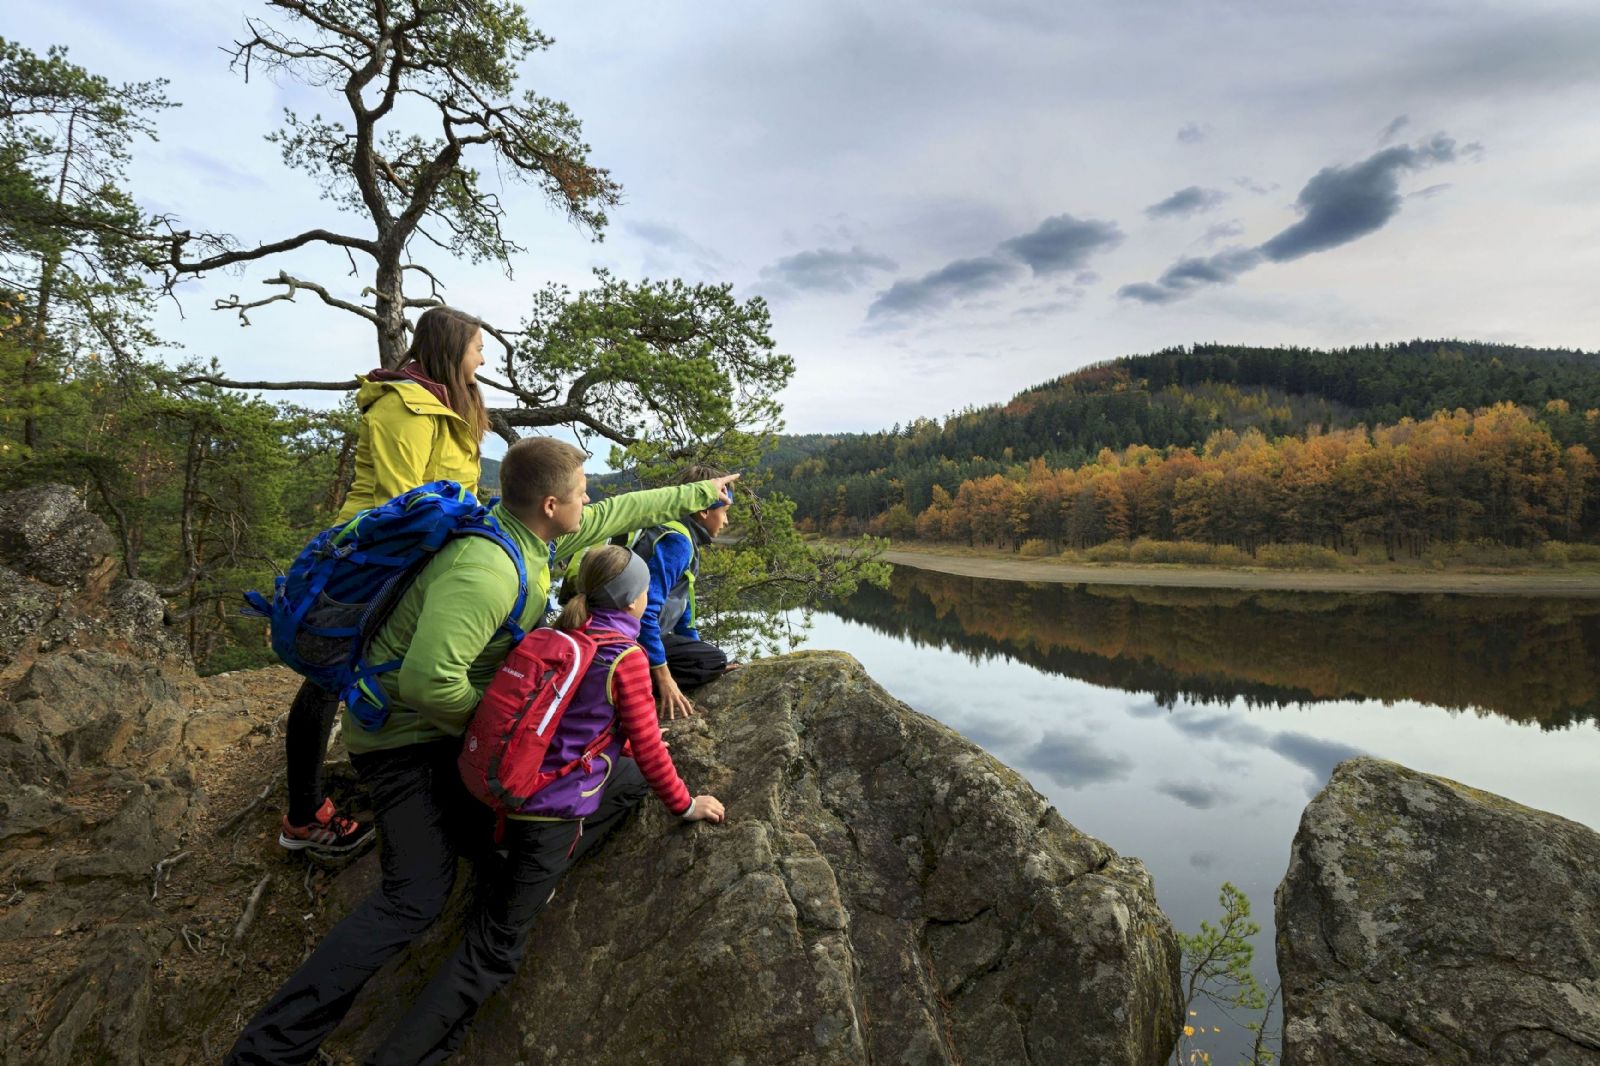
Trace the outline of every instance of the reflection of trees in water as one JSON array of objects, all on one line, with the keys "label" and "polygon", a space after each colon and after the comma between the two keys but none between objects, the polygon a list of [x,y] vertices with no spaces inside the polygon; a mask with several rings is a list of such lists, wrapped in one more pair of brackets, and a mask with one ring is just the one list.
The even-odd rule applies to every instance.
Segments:
[{"label": "reflection of trees in water", "polygon": [[890,590],[864,587],[836,613],[913,643],[957,649],[978,662],[1003,654],[1047,671],[1130,691],[1151,692],[1163,707],[1180,699],[1202,702],[1234,700],[1269,706],[1342,699],[1412,700],[1554,728],[1600,718],[1600,601],[1430,595],[1355,595],[1221,590],[1047,585],[996,581],[897,567]]}]

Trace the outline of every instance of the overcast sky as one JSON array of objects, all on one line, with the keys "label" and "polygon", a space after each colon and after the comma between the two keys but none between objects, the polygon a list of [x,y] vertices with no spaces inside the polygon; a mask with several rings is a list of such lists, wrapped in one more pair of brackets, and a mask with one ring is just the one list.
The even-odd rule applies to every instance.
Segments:
[{"label": "overcast sky", "polygon": [[[623,275],[728,281],[771,302],[777,341],[799,367],[785,398],[791,431],[865,430],[1005,399],[1020,389],[1096,360],[1197,341],[1330,346],[1442,336],[1597,349],[1600,336],[1600,3],[1405,0],[1127,0],[1102,6],[1039,0],[730,3],[725,1],[563,2],[530,5],[530,16],[557,44],[528,63],[524,84],[573,105],[595,156],[625,188],[604,243],[593,243],[520,186],[507,189],[513,237],[530,249],[509,280],[493,269],[431,260],[455,304],[508,326],[518,319],[531,290],[552,279],[581,287],[597,265]],[[231,74],[221,50],[263,6],[192,0],[55,0],[8,13],[0,32],[36,49],[64,42],[77,62],[119,81],[165,77],[182,108],[163,117],[161,143],[138,148],[134,190],[147,205],[255,243],[339,220],[306,177],[286,170],[264,138],[286,107],[335,115],[338,103],[302,86]],[[261,309],[247,330],[209,304],[219,294],[266,295],[260,280],[284,268],[354,294],[343,257],[306,253],[191,286],[160,328],[193,356],[215,356],[236,377],[330,377],[369,369],[375,349],[365,323],[309,302]]]}]

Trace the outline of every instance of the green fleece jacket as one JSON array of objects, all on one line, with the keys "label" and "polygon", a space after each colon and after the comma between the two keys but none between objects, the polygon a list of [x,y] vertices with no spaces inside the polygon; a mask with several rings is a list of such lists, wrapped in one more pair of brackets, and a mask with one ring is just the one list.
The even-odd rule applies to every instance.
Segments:
[{"label": "green fleece jacket", "polygon": [[[389,749],[462,734],[483,692],[511,649],[510,637],[497,632],[516,603],[516,568],[505,550],[486,537],[464,536],[451,539],[422,570],[372,641],[367,660],[377,664],[401,658],[401,667],[381,676],[392,710],[382,728],[368,732],[345,710],[344,739],[349,751],[357,753]],[[622,533],[654,525],[711,505],[718,498],[712,481],[623,494],[584,508],[579,530],[556,539],[557,555],[561,559]],[[527,600],[518,624],[530,630],[545,612],[550,583],[549,546],[498,504],[492,512],[521,551],[527,575]]]}]

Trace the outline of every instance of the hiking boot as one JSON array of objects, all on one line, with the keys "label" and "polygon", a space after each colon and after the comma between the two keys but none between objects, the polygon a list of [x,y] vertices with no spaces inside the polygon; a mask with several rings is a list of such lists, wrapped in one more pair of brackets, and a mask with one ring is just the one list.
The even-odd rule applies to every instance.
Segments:
[{"label": "hiking boot", "polygon": [[352,852],[368,843],[373,835],[373,825],[338,814],[331,799],[326,799],[311,823],[296,826],[290,823],[286,814],[283,818],[278,844],[289,850],[307,850],[318,855],[342,855]]}]

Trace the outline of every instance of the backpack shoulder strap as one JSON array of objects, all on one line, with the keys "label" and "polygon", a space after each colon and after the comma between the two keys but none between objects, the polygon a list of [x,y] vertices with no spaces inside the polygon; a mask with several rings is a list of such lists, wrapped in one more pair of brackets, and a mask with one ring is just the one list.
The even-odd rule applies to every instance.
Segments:
[{"label": "backpack shoulder strap", "polygon": [[641,647],[636,642],[628,641],[629,646],[617,655],[608,668],[605,689],[607,701],[615,708],[616,704],[614,690],[615,674],[619,663],[632,652],[637,651],[643,652]]},{"label": "backpack shoulder strap", "polygon": [[476,523],[463,526],[457,531],[462,534],[483,536],[501,546],[508,554],[516,569],[518,580],[518,591],[512,610],[500,628],[511,636],[513,643],[519,643],[526,634],[519,623],[527,601],[528,580],[525,563],[521,551],[513,540],[506,534],[492,514],[485,512]]}]

